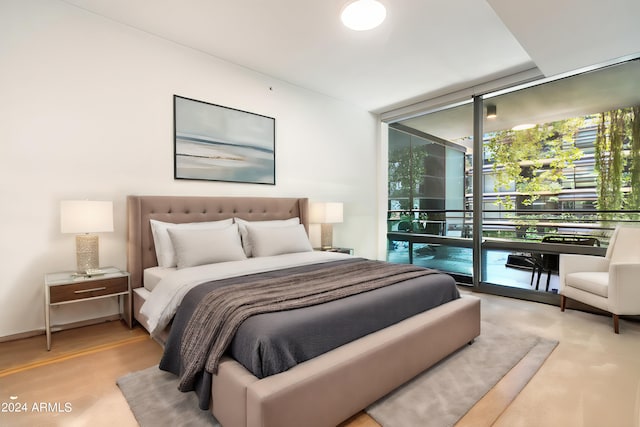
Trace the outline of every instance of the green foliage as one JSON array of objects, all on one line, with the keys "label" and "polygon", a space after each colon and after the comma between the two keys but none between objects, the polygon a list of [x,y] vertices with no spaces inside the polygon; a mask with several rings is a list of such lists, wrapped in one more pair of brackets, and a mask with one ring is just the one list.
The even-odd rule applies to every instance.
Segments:
[{"label": "green foliage", "polygon": [[[489,160],[493,162],[493,169],[495,178],[494,191],[498,192],[515,184],[516,192],[526,197],[521,201],[525,205],[531,205],[543,194],[558,194],[561,190],[564,177],[563,169],[572,168],[575,161],[582,157],[582,152],[574,145],[574,135],[584,122],[583,118],[575,118],[542,125],[538,125],[533,128],[521,131],[508,130],[497,132],[485,146],[486,153]],[[511,211],[514,207],[513,199],[507,195],[500,195],[496,203]]]},{"label": "green foliage", "polygon": [[[395,148],[389,151],[388,174],[389,172],[388,183],[389,186],[388,193],[390,197],[406,197],[409,201],[417,191],[425,173],[425,159],[428,155],[425,145],[412,145],[409,147],[399,148]],[[410,209],[412,206],[402,206],[403,209]]]},{"label": "green foliage", "polygon": [[618,210],[622,208],[622,172],[623,168],[622,159],[622,155],[624,136],[624,118],[621,110],[613,110],[608,112],[604,112],[599,115],[598,129],[595,144],[595,170],[597,173],[597,206],[599,210]]},{"label": "green foliage", "polygon": [[630,137],[631,141],[630,145],[629,162],[630,177],[629,181],[630,191],[627,201],[627,208],[633,210],[640,210],[640,106],[636,106],[631,109],[629,129]]},{"label": "green foliage", "polygon": [[[597,206],[599,210],[619,210],[623,209],[636,210],[640,209],[640,105],[631,108],[619,109],[604,112],[599,115],[598,130],[595,143],[595,169],[597,173]],[[628,187],[629,191],[625,196],[624,187]]]}]

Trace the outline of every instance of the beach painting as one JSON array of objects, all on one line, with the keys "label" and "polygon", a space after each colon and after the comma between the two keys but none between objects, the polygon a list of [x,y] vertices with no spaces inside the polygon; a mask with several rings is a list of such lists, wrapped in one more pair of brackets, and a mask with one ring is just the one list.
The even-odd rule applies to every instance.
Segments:
[{"label": "beach painting", "polygon": [[275,119],[270,117],[195,100],[174,95],[174,178],[179,179],[206,180],[266,184],[275,185]]}]

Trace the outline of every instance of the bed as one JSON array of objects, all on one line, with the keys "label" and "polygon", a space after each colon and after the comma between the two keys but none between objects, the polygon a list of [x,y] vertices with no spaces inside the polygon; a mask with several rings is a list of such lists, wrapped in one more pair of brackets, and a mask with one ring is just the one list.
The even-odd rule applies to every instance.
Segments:
[{"label": "bed", "polygon": [[[298,364],[283,372],[259,378],[242,364],[225,353],[217,364],[217,373],[211,377],[211,411],[224,427],[241,427],[333,426],[343,421],[474,339],[480,332],[480,300],[471,296],[462,296],[366,335]],[[304,198],[129,196],[127,201],[128,227],[128,267],[134,296],[124,309],[132,311],[135,319],[162,341],[168,336],[158,331],[159,324],[144,314],[143,305],[152,295],[145,285],[145,275],[148,282],[162,282],[164,273],[149,274],[158,264],[150,220],[171,223],[195,223],[240,218],[247,221],[284,221],[296,218],[308,233],[308,200]]]}]

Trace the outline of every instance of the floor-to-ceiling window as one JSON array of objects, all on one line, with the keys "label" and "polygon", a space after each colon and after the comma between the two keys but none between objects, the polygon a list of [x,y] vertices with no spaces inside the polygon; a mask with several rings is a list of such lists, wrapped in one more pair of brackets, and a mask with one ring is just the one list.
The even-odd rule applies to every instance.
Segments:
[{"label": "floor-to-ceiling window", "polygon": [[[640,218],[640,59],[581,74],[481,96],[482,122],[482,141],[473,141],[473,102],[389,124],[389,260],[416,263],[454,273],[463,278],[473,275],[472,262],[477,263],[481,286],[508,288],[552,296],[557,290],[557,261],[559,253],[572,252],[603,254],[612,230],[619,222],[637,222]],[[471,247],[473,215],[481,217],[481,229],[475,231],[482,242],[482,251],[473,259]],[[482,173],[481,207],[474,212],[472,178]],[[474,170],[473,155],[482,156],[482,170]]]},{"label": "floor-to-ceiling window", "polygon": [[468,185],[465,173],[467,162],[472,149],[472,141],[469,135],[472,129],[472,102],[439,111],[416,119],[390,125],[389,132],[389,192],[388,221],[389,240],[388,245],[388,260],[398,262],[409,262],[453,273],[462,281],[468,281],[472,273],[471,229],[472,225],[472,213],[466,205]]}]

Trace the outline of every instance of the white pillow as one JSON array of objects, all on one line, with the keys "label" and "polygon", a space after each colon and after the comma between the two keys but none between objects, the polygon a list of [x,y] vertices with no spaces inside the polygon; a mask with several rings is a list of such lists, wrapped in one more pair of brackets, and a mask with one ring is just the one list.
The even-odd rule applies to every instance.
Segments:
[{"label": "white pillow", "polygon": [[233,224],[222,229],[180,229],[170,228],[167,230],[175,249],[178,269],[221,262],[241,260],[246,259],[241,243],[237,225]]},{"label": "white pillow", "polygon": [[312,247],[304,227],[302,224],[276,227],[255,227],[251,224],[247,225],[249,241],[251,242],[253,257],[260,257],[277,255],[290,253],[307,252],[313,251]]},{"label": "white pillow", "polygon": [[222,220],[205,222],[183,223],[177,224],[173,223],[163,222],[151,219],[150,222],[158,264],[161,267],[176,267],[176,257],[172,242],[167,231],[168,228],[181,229],[213,229],[227,227],[233,223],[233,218]]},{"label": "white pillow", "polygon": [[244,250],[247,257],[253,256],[252,251],[252,245],[250,240],[248,237],[247,225],[250,224],[253,228],[278,227],[283,227],[283,226],[300,224],[300,221],[298,217],[283,220],[257,221],[249,221],[238,218],[234,218],[234,222],[238,224]]}]

